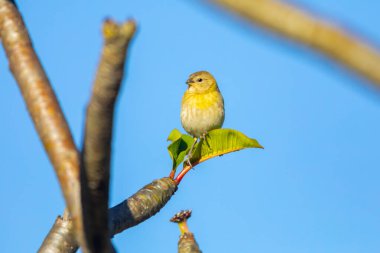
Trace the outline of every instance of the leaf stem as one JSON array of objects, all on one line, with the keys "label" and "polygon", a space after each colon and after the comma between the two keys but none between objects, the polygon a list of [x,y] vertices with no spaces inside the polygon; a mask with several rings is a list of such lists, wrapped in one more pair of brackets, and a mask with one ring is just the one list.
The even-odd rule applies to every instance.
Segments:
[{"label": "leaf stem", "polygon": [[176,170],[174,169],[172,169],[169,175],[169,178],[174,179]]},{"label": "leaf stem", "polygon": [[199,162],[192,164],[192,166],[188,165],[185,166],[182,170],[177,176],[175,179],[175,183],[176,181],[177,185],[179,185],[183,178],[190,170],[196,166]]}]

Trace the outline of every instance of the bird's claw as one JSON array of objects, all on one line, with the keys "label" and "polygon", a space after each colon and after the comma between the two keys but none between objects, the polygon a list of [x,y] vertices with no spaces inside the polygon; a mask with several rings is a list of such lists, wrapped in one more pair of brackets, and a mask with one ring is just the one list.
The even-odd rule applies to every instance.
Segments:
[{"label": "bird's claw", "polygon": [[185,162],[186,162],[189,167],[190,165],[190,168],[193,168],[192,163],[191,165],[190,157],[187,157]]},{"label": "bird's claw", "polygon": [[205,141],[207,146],[208,146],[208,149],[209,147],[211,151],[212,149],[207,139],[207,137],[208,133],[206,132],[204,133],[200,136],[200,139]]}]

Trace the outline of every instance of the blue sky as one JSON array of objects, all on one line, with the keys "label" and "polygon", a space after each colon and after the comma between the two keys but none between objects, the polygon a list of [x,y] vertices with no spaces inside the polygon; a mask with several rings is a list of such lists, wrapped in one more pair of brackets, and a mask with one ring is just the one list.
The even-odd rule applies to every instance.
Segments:
[{"label": "blue sky", "polygon": [[[88,100],[102,42],[100,32],[101,22],[106,16],[121,20],[132,16],[138,23],[138,32],[130,49],[124,85],[117,108],[112,173],[111,205],[115,205],[151,181],[169,175],[171,163],[166,147],[166,137],[174,127],[182,130],[179,119],[180,103],[188,74],[200,70],[207,70],[215,75],[225,99],[226,117],[224,127],[237,129],[260,141],[266,150],[245,150],[208,161],[189,173],[182,182],[176,194],[160,213],[142,224],[116,236],[113,241],[119,252],[176,252],[179,230],[167,220],[180,209],[193,209],[193,216],[188,223],[204,252],[290,252],[295,253],[380,252],[380,205],[379,162],[380,96],[368,83],[346,71],[317,54],[246,24],[199,1],[91,1],[44,1],[20,2],[19,6],[29,29],[35,46],[59,99],[78,145],[82,137],[85,106]],[[35,252],[56,218],[64,210],[64,202],[54,173],[30,120],[19,91],[8,69],[3,50],[0,50],[0,114],[2,118],[0,126],[2,173],[0,180],[0,241],[3,252]],[[364,37],[380,42],[378,30],[380,2],[366,0],[329,1],[296,0],[300,5]]]}]

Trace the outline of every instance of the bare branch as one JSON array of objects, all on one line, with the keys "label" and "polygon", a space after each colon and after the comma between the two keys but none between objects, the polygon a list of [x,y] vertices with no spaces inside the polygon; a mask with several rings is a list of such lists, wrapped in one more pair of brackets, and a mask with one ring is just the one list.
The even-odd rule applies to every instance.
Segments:
[{"label": "bare branch", "polygon": [[172,178],[163,178],[154,181],[141,189],[131,197],[110,209],[109,213],[110,217],[110,221],[109,225],[112,235],[117,234],[146,220],[156,214],[170,199],[177,189],[177,184]]},{"label": "bare branch", "polygon": [[81,201],[80,197],[79,164],[79,155],[76,148],[67,123],[48,79],[34,50],[29,36],[21,16],[13,2],[8,0],[0,0],[0,36],[9,61],[10,68],[20,88],[32,119],[47,153],[54,167],[60,183],[65,199],[73,220],[79,240],[83,247],[83,239]]},{"label": "bare branch", "polygon": [[[161,210],[175,193],[177,189],[177,184],[172,178],[161,178],[145,186],[132,196],[109,210],[109,229],[111,236],[115,235],[148,219]],[[60,249],[60,251],[49,251],[47,247],[41,246],[39,253],[74,253],[78,248],[77,244],[67,244],[75,242],[67,239],[72,235],[73,231],[69,229],[67,230],[62,229],[61,227],[70,227],[71,220],[63,220],[64,224],[56,222],[46,238],[54,237],[54,249]],[[51,235],[54,231],[63,231],[59,236]],[[46,240],[45,238],[44,245]]]},{"label": "bare branch", "polygon": [[316,18],[305,12],[289,4],[274,0],[214,0],[212,1],[223,6],[229,10],[242,16],[251,22],[273,31],[293,40],[311,47],[322,53],[353,71],[361,75],[372,82],[378,87],[380,87],[380,54],[378,50],[344,31],[334,26]]},{"label": "bare branch", "polygon": [[124,71],[124,67],[127,47],[135,32],[135,24],[132,20],[119,25],[108,19],[104,24],[103,30],[104,44],[102,55],[98,68],[91,99],[87,108],[87,114],[85,130],[85,136],[82,157],[82,168],[81,172],[82,186],[82,202],[84,213],[84,226],[86,238],[91,252],[104,253],[113,251],[108,230],[108,204],[111,150],[114,111],[114,107],[119,91]]},{"label": "bare branch", "polygon": [[68,214],[67,209],[62,217],[58,216],[53,226],[49,232],[47,237],[44,239],[43,243],[37,253],[63,253],[61,252],[70,253],[74,253],[78,248],[77,243],[74,236],[73,229],[73,224]]},{"label": "bare branch", "polygon": [[201,253],[201,251],[199,248],[199,246],[195,239],[194,234],[189,232],[186,232],[180,236],[180,238],[178,242],[178,253]]},{"label": "bare branch", "polygon": [[189,227],[188,229],[187,221],[191,216],[192,211],[190,210],[182,210],[174,215],[170,220],[170,221],[178,224],[181,233],[180,238],[178,242],[178,252],[181,253],[201,253],[201,251],[198,244],[195,239],[194,234],[190,232]]}]

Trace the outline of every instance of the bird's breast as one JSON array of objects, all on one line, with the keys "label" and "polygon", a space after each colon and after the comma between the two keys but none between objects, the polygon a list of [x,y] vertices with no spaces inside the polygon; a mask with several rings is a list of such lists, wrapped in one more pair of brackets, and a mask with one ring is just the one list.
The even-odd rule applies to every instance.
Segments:
[{"label": "bird's breast", "polygon": [[185,94],[182,101],[181,115],[181,119],[182,125],[187,132],[194,136],[198,137],[203,134],[213,129],[219,128],[222,126],[224,119],[224,108],[223,99],[220,93],[216,91],[205,94]]}]

